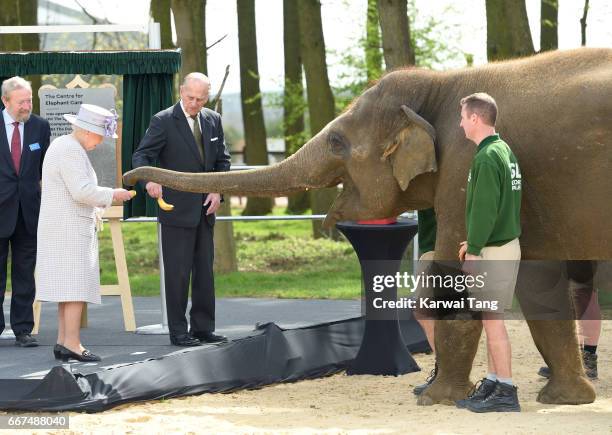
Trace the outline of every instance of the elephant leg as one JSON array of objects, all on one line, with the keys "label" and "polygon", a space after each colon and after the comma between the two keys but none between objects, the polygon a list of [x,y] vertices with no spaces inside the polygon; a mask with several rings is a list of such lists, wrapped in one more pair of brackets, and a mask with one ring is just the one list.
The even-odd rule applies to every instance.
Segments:
[{"label": "elephant leg", "polygon": [[551,371],[550,379],[538,395],[537,400],[542,403],[551,404],[579,404],[592,403],[595,399],[595,392],[592,384],[586,379],[579,350],[576,328],[574,320],[527,320],[534,341],[544,360]]},{"label": "elephant leg", "polygon": [[435,381],[418,397],[417,404],[425,406],[441,403],[441,404],[454,405],[457,400],[464,399],[472,386],[469,378],[473,362],[482,330],[482,324],[480,320],[436,320],[435,327],[435,337],[436,357],[438,365],[438,371]]}]

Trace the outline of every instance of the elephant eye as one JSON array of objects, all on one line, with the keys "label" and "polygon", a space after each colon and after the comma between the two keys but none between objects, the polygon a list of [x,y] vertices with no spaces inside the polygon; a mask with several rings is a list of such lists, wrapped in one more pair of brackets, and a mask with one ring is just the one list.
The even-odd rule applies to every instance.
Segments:
[{"label": "elephant eye", "polygon": [[336,155],[343,155],[346,150],[346,143],[343,137],[336,133],[330,133],[328,137],[328,142],[331,148],[332,153]]}]

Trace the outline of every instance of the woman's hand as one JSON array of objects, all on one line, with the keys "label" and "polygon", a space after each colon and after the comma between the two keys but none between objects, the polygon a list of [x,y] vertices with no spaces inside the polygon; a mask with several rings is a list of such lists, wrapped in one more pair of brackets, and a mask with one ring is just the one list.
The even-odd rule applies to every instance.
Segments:
[{"label": "woman's hand", "polygon": [[128,191],[128,190],[120,188],[118,188],[113,190],[113,201],[127,201],[133,198],[132,194]]}]

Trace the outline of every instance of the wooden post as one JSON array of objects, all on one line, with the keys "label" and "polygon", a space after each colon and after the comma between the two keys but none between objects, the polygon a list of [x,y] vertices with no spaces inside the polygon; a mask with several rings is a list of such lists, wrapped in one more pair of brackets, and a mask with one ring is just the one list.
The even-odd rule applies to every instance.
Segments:
[{"label": "wooden post", "polygon": [[101,295],[120,295],[123,313],[125,331],[133,332],[136,329],[133,305],[124,246],[120,219],[123,217],[123,206],[112,206],[104,213],[103,217],[109,220],[109,227],[110,227],[118,284],[114,285],[101,285]]},{"label": "wooden post", "polygon": [[[125,331],[132,332],[136,329],[134,312],[124,247],[120,220],[123,215],[123,206],[112,206],[104,213],[103,217],[108,220],[111,233],[118,283],[113,285],[102,285],[100,290],[102,296],[117,295],[121,297],[121,301],[122,307]],[[34,314],[34,327],[32,333],[38,335],[40,322],[41,305],[40,301],[35,301],[33,306]],[[81,328],[87,328],[87,305],[85,304],[82,314],[81,321]]]}]

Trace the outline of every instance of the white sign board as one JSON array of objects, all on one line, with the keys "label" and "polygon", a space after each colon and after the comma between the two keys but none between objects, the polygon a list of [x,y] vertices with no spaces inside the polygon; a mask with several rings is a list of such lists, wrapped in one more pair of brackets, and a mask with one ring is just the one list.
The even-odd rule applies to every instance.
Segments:
[{"label": "white sign board", "polygon": [[[73,89],[41,89],[39,93],[40,101],[40,115],[49,121],[51,130],[51,141],[57,137],[72,133],[72,125],[61,115],[66,114],[77,114],[81,103],[94,104],[107,109],[115,108],[114,95],[114,88],[75,88]],[[99,186],[116,187],[116,154],[115,139],[105,138],[102,144],[98,145],[95,150],[88,152],[88,155],[97,175]]]}]

